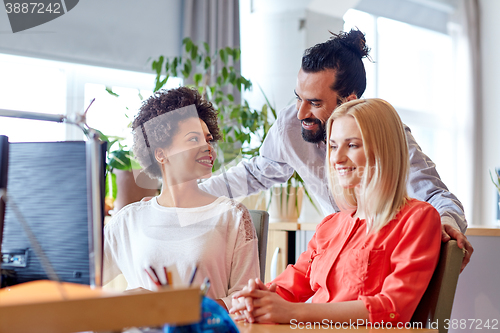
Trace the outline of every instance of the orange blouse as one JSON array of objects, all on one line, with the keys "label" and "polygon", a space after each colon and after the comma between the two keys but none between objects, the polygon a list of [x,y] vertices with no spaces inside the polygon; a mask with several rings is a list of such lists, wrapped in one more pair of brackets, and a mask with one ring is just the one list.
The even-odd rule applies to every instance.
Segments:
[{"label": "orange blouse", "polygon": [[304,302],[313,296],[312,302],[320,303],[362,300],[369,312],[369,321],[374,322],[406,322],[410,320],[432,276],[439,258],[441,238],[440,214],[429,204],[411,198],[392,220],[378,232],[367,234],[366,221],[352,218],[353,213],[341,212],[327,216],[317,227],[315,234],[309,243],[306,251],[301,254],[295,265],[289,265],[285,271],[273,281],[277,286],[277,293],[286,300],[294,302]]}]

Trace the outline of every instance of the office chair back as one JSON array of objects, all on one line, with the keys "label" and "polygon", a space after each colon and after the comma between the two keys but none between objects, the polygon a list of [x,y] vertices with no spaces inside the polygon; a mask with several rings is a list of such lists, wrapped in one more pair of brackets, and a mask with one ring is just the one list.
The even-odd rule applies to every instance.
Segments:
[{"label": "office chair back", "polygon": [[267,249],[268,230],[269,220],[269,215],[267,211],[259,210],[249,210],[252,220],[256,230],[258,241],[259,262],[260,266],[260,278],[263,282],[265,278],[266,255]]},{"label": "office chair back", "polygon": [[[422,327],[430,328],[431,323],[438,323],[439,333],[445,333],[448,331],[445,327],[445,320],[450,318],[458,279],[460,271],[462,260],[464,256],[464,250],[460,249],[455,240],[451,240],[441,245],[440,258],[438,264],[427,289],[418,305],[412,318],[412,322],[422,322]],[[436,329],[436,326],[431,327]]]}]

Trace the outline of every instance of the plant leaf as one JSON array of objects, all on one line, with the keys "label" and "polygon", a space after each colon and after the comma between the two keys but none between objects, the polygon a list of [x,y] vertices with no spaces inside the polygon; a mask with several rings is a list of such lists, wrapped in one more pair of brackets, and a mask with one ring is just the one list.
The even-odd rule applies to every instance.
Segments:
[{"label": "plant leaf", "polygon": [[198,52],[198,46],[194,45],[193,46],[191,52],[191,59],[196,60],[196,59]]},{"label": "plant leaf", "polygon": [[222,70],[222,75],[225,83],[225,81],[227,81],[229,73],[228,72],[227,68],[225,67],[223,67]]},{"label": "plant leaf", "polygon": [[193,43],[191,39],[187,37],[185,39],[184,37],[183,44],[184,42],[186,52],[189,53],[193,47]]},{"label": "plant leaf", "polygon": [[241,50],[239,49],[234,49],[233,52],[233,58],[235,61],[239,60],[241,54]]},{"label": "plant leaf", "polygon": [[495,171],[495,173],[497,177],[497,179],[496,183],[492,175],[491,170],[489,170],[490,178],[492,182],[497,189],[497,190],[500,194],[500,175],[498,175]]},{"label": "plant leaf", "polygon": [[106,88],[105,88],[108,93],[113,96],[118,97],[120,96],[112,91],[112,87],[106,86]]},{"label": "plant leaf", "polygon": [[196,73],[193,78],[196,86],[200,86],[199,85],[202,79],[202,74],[200,73]]},{"label": "plant leaf", "polygon": [[224,49],[220,49],[219,52],[220,57],[221,61],[225,64],[223,65],[227,65],[228,60],[228,56],[226,50]]},{"label": "plant leaf", "polygon": [[204,61],[204,68],[206,71],[209,67],[210,69],[211,63],[211,57],[209,56],[207,56]]}]

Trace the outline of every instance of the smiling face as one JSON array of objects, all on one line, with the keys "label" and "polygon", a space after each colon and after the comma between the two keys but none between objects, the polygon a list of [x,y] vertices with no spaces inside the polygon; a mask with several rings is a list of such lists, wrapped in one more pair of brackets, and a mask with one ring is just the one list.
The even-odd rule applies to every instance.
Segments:
[{"label": "smiling face", "polygon": [[330,151],[330,163],[332,170],[335,170],[335,175],[338,180],[338,184],[344,188],[351,188],[355,187],[361,183],[362,178],[366,164],[366,157],[360,130],[355,120],[352,116],[341,116],[333,121],[331,128],[330,137],[328,142]]},{"label": "smiling face", "polygon": [[298,74],[296,88],[295,88],[297,115],[298,119],[302,121],[302,136],[305,141],[315,143],[325,140],[325,126],[327,120],[339,103],[339,97],[336,92],[331,89],[335,80],[335,71],[330,69],[323,70],[318,72],[306,72],[301,69]]},{"label": "smiling face", "polygon": [[177,132],[168,148],[158,150],[156,154],[158,160],[163,166],[169,185],[178,184],[198,179],[207,178],[211,177],[213,164],[216,158],[215,151],[212,145],[213,138],[205,122],[201,119],[192,117],[180,122],[179,123]]}]

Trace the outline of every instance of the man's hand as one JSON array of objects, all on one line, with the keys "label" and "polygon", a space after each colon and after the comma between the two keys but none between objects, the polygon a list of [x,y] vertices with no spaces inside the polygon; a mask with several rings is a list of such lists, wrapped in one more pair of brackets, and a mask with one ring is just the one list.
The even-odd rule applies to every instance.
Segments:
[{"label": "man's hand", "polygon": [[463,233],[457,229],[451,226],[446,224],[442,224],[442,242],[446,242],[452,239],[456,240],[458,247],[465,250],[465,255],[463,259],[461,270],[460,272],[462,272],[469,262],[472,254],[474,250],[472,246]]}]

